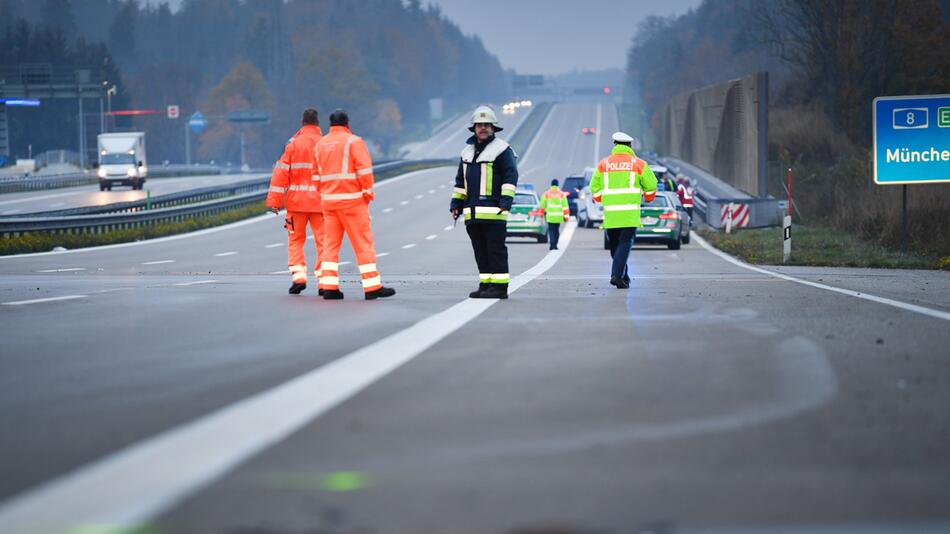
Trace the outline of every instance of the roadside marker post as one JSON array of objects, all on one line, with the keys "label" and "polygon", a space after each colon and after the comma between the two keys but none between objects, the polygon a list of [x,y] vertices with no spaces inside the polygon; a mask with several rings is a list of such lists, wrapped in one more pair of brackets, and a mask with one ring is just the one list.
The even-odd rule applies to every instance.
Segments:
[{"label": "roadside marker post", "polygon": [[785,215],[783,221],[783,263],[787,263],[789,261],[791,253],[791,215]]}]

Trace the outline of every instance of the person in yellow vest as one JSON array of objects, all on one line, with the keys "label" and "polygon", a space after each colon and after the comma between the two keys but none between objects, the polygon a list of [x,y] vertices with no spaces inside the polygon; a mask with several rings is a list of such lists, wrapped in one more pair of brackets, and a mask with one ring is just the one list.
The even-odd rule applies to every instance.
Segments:
[{"label": "person in yellow vest", "polygon": [[603,227],[606,232],[612,258],[612,265],[610,283],[620,289],[629,288],[630,278],[628,274],[627,262],[636,232],[636,227],[641,227],[640,212],[641,200],[652,201],[656,194],[657,184],[656,176],[645,161],[637,157],[632,148],[633,138],[626,133],[616,132],[612,137],[614,144],[610,155],[600,161],[591,179],[590,188],[594,201],[603,203],[604,218]]},{"label": "person in yellow vest", "polygon": [[561,223],[568,221],[570,215],[567,194],[563,192],[559,189],[559,183],[557,179],[551,180],[551,187],[543,195],[541,199],[540,206],[542,212],[548,225],[549,246],[550,250],[557,250]]}]

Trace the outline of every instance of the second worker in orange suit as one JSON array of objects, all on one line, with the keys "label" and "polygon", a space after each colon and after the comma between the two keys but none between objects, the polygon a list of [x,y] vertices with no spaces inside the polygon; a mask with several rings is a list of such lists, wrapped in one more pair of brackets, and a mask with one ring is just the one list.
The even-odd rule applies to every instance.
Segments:
[{"label": "second worker in orange suit", "polygon": [[369,300],[393,296],[395,289],[383,287],[376,263],[376,255],[369,211],[369,204],[374,198],[374,178],[371,158],[364,140],[350,132],[348,114],[339,108],[330,115],[330,131],[316,145],[317,170],[313,178],[319,181],[319,187],[324,210],[325,238],[324,249],[321,255],[321,283],[324,289],[323,298],[329,300],[343,299],[344,295],[339,288],[339,254],[344,232],[354,248],[365,299]]},{"label": "second worker in orange suit", "polygon": [[324,222],[323,207],[317,186],[312,177],[315,167],[314,150],[317,143],[322,137],[317,110],[308,107],[303,113],[300,129],[287,144],[283,154],[274,167],[268,195],[265,203],[276,214],[282,207],[286,207],[285,227],[288,232],[288,264],[292,277],[292,283],[289,294],[300,294],[307,286],[307,269],[304,247],[307,237],[307,225],[313,233],[317,256],[314,266],[318,282],[318,293],[323,294],[323,287],[319,279],[319,258],[323,248]]}]

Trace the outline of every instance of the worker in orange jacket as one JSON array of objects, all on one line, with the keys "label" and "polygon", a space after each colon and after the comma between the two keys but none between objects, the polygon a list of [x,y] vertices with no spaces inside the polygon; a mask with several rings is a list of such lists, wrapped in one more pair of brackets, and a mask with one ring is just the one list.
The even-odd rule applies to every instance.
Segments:
[{"label": "worker in orange jacket", "polygon": [[276,214],[284,206],[287,214],[284,227],[288,230],[288,264],[292,277],[292,283],[289,294],[300,294],[307,286],[307,269],[304,248],[307,237],[307,227],[309,223],[314,239],[317,256],[314,265],[318,283],[318,293],[322,294],[323,288],[320,282],[319,259],[324,246],[324,218],[322,204],[317,185],[312,176],[315,169],[314,148],[322,136],[317,110],[308,107],[303,113],[300,129],[287,144],[283,154],[274,167],[269,190],[265,203]]},{"label": "worker in orange jacket", "polygon": [[374,178],[371,158],[364,140],[350,132],[348,114],[340,108],[330,115],[330,131],[316,145],[317,174],[312,178],[319,183],[319,188],[324,210],[324,222],[325,240],[320,265],[324,299],[331,300],[343,299],[344,295],[339,288],[339,252],[345,232],[354,249],[366,300],[394,296],[395,290],[382,285],[376,262],[376,255],[369,211],[369,204],[374,198]]}]

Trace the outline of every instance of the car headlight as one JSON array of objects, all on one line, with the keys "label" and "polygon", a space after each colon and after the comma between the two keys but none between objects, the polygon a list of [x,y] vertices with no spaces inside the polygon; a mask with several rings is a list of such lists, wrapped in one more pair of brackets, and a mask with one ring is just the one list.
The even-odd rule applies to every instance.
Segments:
[{"label": "car headlight", "polygon": [[136,175],[136,170],[135,168],[131,168],[127,170],[127,175],[130,177],[135,177]]},{"label": "car headlight", "polygon": [[107,174],[105,169],[100,167],[97,173],[99,178],[105,178]]}]

